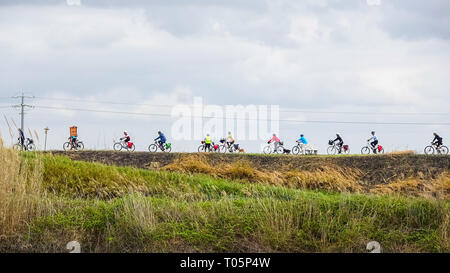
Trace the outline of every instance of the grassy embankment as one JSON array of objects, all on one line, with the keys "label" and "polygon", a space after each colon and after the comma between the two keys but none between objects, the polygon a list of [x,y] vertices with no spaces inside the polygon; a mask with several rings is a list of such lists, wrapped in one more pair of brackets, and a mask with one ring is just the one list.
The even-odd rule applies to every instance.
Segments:
[{"label": "grassy embankment", "polygon": [[[444,194],[425,197],[406,197],[410,192],[401,190],[396,191],[364,193],[352,185],[352,174],[332,173],[327,171],[312,173],[295,172],[284,180],[273,180],[269,175],[254,170],[245,162],[234,163],[218,171],[200,160],[176,162],[163,171],[152,171],[72,161],[65,157],[37,154],[19,154],[0,146],[0,164],[5,167],[0,171],[0,251],[62,252],[67,241],[78,240],[81,244],[83,252],[307,252],[365,252],[365,244],[371,240],[379,240],[385,252],[450,252],[449,221],[450,204]],[[448,184],[448,175],[440,179],[443,188]]]}]

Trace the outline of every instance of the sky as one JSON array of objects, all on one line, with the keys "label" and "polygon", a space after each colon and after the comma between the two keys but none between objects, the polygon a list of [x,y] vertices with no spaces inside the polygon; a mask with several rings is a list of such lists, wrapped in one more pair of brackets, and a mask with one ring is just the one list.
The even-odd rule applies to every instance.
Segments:
[{"label": "sky", "polygon": [[[47,149],[60,149],[69,136],[69,126],[76,125],[79,129],[79,137],[88,149],[112,149],[113,139],[118,139],[125,129],[130,133],[138,150],[144,150],[152,143],[158,130],[165,132],[175,151],[195,151],[201,140],[193,135],[184,140],[171,134],[177,118],[169,117],[179,104],[191,105],[197,96],[206,105],[215,105],[223,110],[226,105],[280,106],[278,133],[289,149],[302,132],[321,154],[326,152],[327,143],[338,131],[354,153],[358,153],[374,129],[386,151],[413,150],[420,152],[432,141],[432,132],[438,132],[445,140],[450,137],[449,83],[450,75],[450,0],[316,0],[294,1],[235,0],[221,1],[191,0],[126,1],[110,0],[0,0],[0,133],[8,146],[17,138],[15,126],[20,126],[19,111],[9,106],[19,104],[19,99],[10,98],[23,92],[35,98],[27,98],[26,103],[35,107],[27,110],[25,117],[26,134],[31,130],[41,149],[44,145],[44,128],[49,127]],[[270,129],[253,140],[224,125],[223,131],[231,130],[240,144],[249,152],[259,152],[271,135]],[[203,128],[200,136],[211,130]],[[223,136],[212,135],[217,140]]]}]

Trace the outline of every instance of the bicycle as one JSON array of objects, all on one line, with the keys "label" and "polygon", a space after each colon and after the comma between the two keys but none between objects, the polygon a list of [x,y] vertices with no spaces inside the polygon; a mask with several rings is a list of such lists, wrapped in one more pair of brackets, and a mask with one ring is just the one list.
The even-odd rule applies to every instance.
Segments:
[{"label": "bicycle", "polygon": [[349,154],[350,152],[349,146],[347,145],[342,145],[342,147],[341,147],[331,140],[330,140],[328,144],[330,145],[327,149],[327,154],[329,155],[342,154]]},{"label": "bicycle", "polygon": [[370,154],[371,152],[371,150],[374,154],[381,153],[379,154],[384,154],[384,149],[381,145],[377,144],[374,148],[370,143],[370,141],[368,141],[367,144],[367,146],[362,147],[361,152],[361,154]]},{"label": "bicycle", "polygon": [[80,141],[77,139],[76,138],[73,144],[71,141],[71,137],[68,138],[69,141],[64,143],[63,146],[64,151],[73,150],[82,150],[84,149],[84,145],[82,141]]},{"label": "bicycle", "polygon": [[149,145],[148,150],[151,152],[157,152],[158,148],[163,152],[171,152],[171,143],[163,143],[166,145],[161,145],[159,141],[157,140],[155,140],[155,143]]},{"label": "bicycle", "polygon": [[117,142],[114,139],[113,149],[116,151],[121,151],[123,149],[130,152],[134,152],[135,151],[135,147],[134,143],[130,142],[129,141],[127,146],[123,141]]},{"label": "bicycle", "polygon": [[239,146],[238,144],[234,144],[234,142],[227,142],[225,139],[221,139],[220,142],[223,145],[219,145],[220,152],[225,153],[227,152],[232,153],[238,151]]},{"label": "bicycle", "polygon": [[299,154],[303,155],[304,153],[305,155],[305,144],[304,144],[297,140],[297,145],[295,145],[292,149],[292,154],[298,155]]},{"label": "bicycle", "polygon": [[269,145],[265,146],[263,150],[264,154],[273,154],[271,153],[279,154],[283,154],[284,152],[283,142],[279,142],[278,146],[275,150],[275,146],[274,142],[270,142]]},{"label": "bicycle", "polygon": [[201,141],[202,144],[198,147],[198,152],[213,152],[220,153],[220,150],[219,145],[214,144],[214,142],[211,143],[208,150],[205,141]]},{"label": "bicycle", "polygon": [[35,151],[36,149],[36,147],[34,143],[33,139],[27,138],[26,139],[22,145],[20,142],[13,145],[13,149],[19,151]]},{"label": "bicycle", "polygon": [[447,155],[449,153],[449,149],[447,146],[441,145],[438,149],[437,144],[438,143],[430,143],[432,144],[426,147],[425,147],[424,151],[426,155],[432,155],[436,153],[439,154]]}]

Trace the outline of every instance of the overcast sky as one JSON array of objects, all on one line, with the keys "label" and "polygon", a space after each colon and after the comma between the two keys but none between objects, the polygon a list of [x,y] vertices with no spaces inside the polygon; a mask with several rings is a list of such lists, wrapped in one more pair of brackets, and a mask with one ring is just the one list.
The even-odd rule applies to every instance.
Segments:
[{"label": "overcast sky", "polygon": [[[58,150],[69,135],[69,125],[78,124],[81,138],[89,149],[111,148],[113,138],[118,138],[125,129],[131,133],[138,149],[144,150],[161,129],[170,137],[173,119],[162,117],[47,109],[38,107],[75,108],[128,112],[171,114],[171,105],[179,103],[191,104],[194,96],[202,97],[205,103],[219,105],[279,105],[282,110],[293,109],[306,112],[280,112],[280,118],[308,121],[320,121],[398,123],[441,123],[436,125],[362,124],[280,122],[280,135],[290,147],[301,132],[324,153],[328,142],[339,131],[353,151],[358,153],[372,130],[376,130],[381,143],[388,151],[410,149],[421,151],[431,141],[434,130],[446,139],[450,139],[449,113],[450,45],[450,0],[316,0],[294,1],[233,0],[221,1],[191,0],[127,1],[81,0],[81,5],[75,5],[77,0],[58,0],[34,1],[0,0],[0,132],[9,145],[11,141],[5,118],[19,125],[20,118],[16,110],[3,107],[19,102],[9,97],[23,91],[37,98],[26,101],[37,107],[26,114],[26,128],[37,131],[43,146],[43,128],[50,127],[48,147]],[[176,151],[195,151],[200,140],[173,142]],[[257,152],[264,140],[240,142],[247,150]],[[94,103],[85,101],[97,100],[103,103]]]}]

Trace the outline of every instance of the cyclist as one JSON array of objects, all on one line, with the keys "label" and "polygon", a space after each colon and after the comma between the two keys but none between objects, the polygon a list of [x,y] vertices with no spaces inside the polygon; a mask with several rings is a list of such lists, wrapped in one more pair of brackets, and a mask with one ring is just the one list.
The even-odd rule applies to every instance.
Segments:
[{"label": "cyclist", "polygon": [[227,146],[230,147],[235,141],[233,137],[231,132],[229,130],[226,140]]},{"label": "cyclist", "polygon": [[371,133],[372,137],[371,137],[367,140],[369,141],[373,140],[374,141],[370,143],[373,149],[374,153],[376,153],[376,146],[378,143],[378,139],[376,135],[375,136],[375,131],[372,131]]},{"label": "cyclist", "polygon": [[441,148],[439,147],[443,145],[443,138],[439,136],[436,132],[433,133],[434,137],[434,138],[432,142],[432,145],[435,145],[438,151]]},{"label": "cyclist", "polygon": [[124,145],[127,146],[128,146],[128,141],[129,143],[131,139],[127,131],[122,132],[124,133],[124,135],[121,139],[120,137],[121,142],[123,140]]},{"label": "cyclist", "polygon": [[19,144],[23,147],[21,148],[26,148],[25,145],[25,138],[24,133],[21,128],[18,128],[19,136],[18,141],[19,139]]},{"label": "cyclist", "polygon": [[308,144],[308,142],[304,136],[305,135],[301,134],[299,139],[296,141],[299,143],[306,144],[304,145]]},{"label": "cyclist", "polygon": [[205,138],[204,140],[205,144],[205,150],[211,151],[211,144],[212,142],[210,134],[208,133]]},{"label": "cyclist", "polygon": [[274,133],[272,138],[268,141],[268,144],[273,143],[274,143],[274,146],[275,152],[279,146],[279,145],[281,141],[276,135],[275,133]]},{"label": "cyclist", "polygon": [[71,151],[76,145],[77,140],[77,136],[74,135],[69,138],[71,147]]},{"label": "cyclist", "polygon": [[336,139],[332,141],[332,145],[333,144],[336,142],[338,142],[337,145],[339,148],[339,153],[338,151],[339,155],[341,153],[344,142],[342,138],[339,133],[336,133]]},{"label": "cyclist", "polygon": [[166,138],[164,134],[160,131],[158,131],[158,135],[160,135],[155,139],[154,139],[155,141],[159,140],[159,142],[158,142],[161,149],[164,150],[164,144],[165,144],[167,139]]}]

